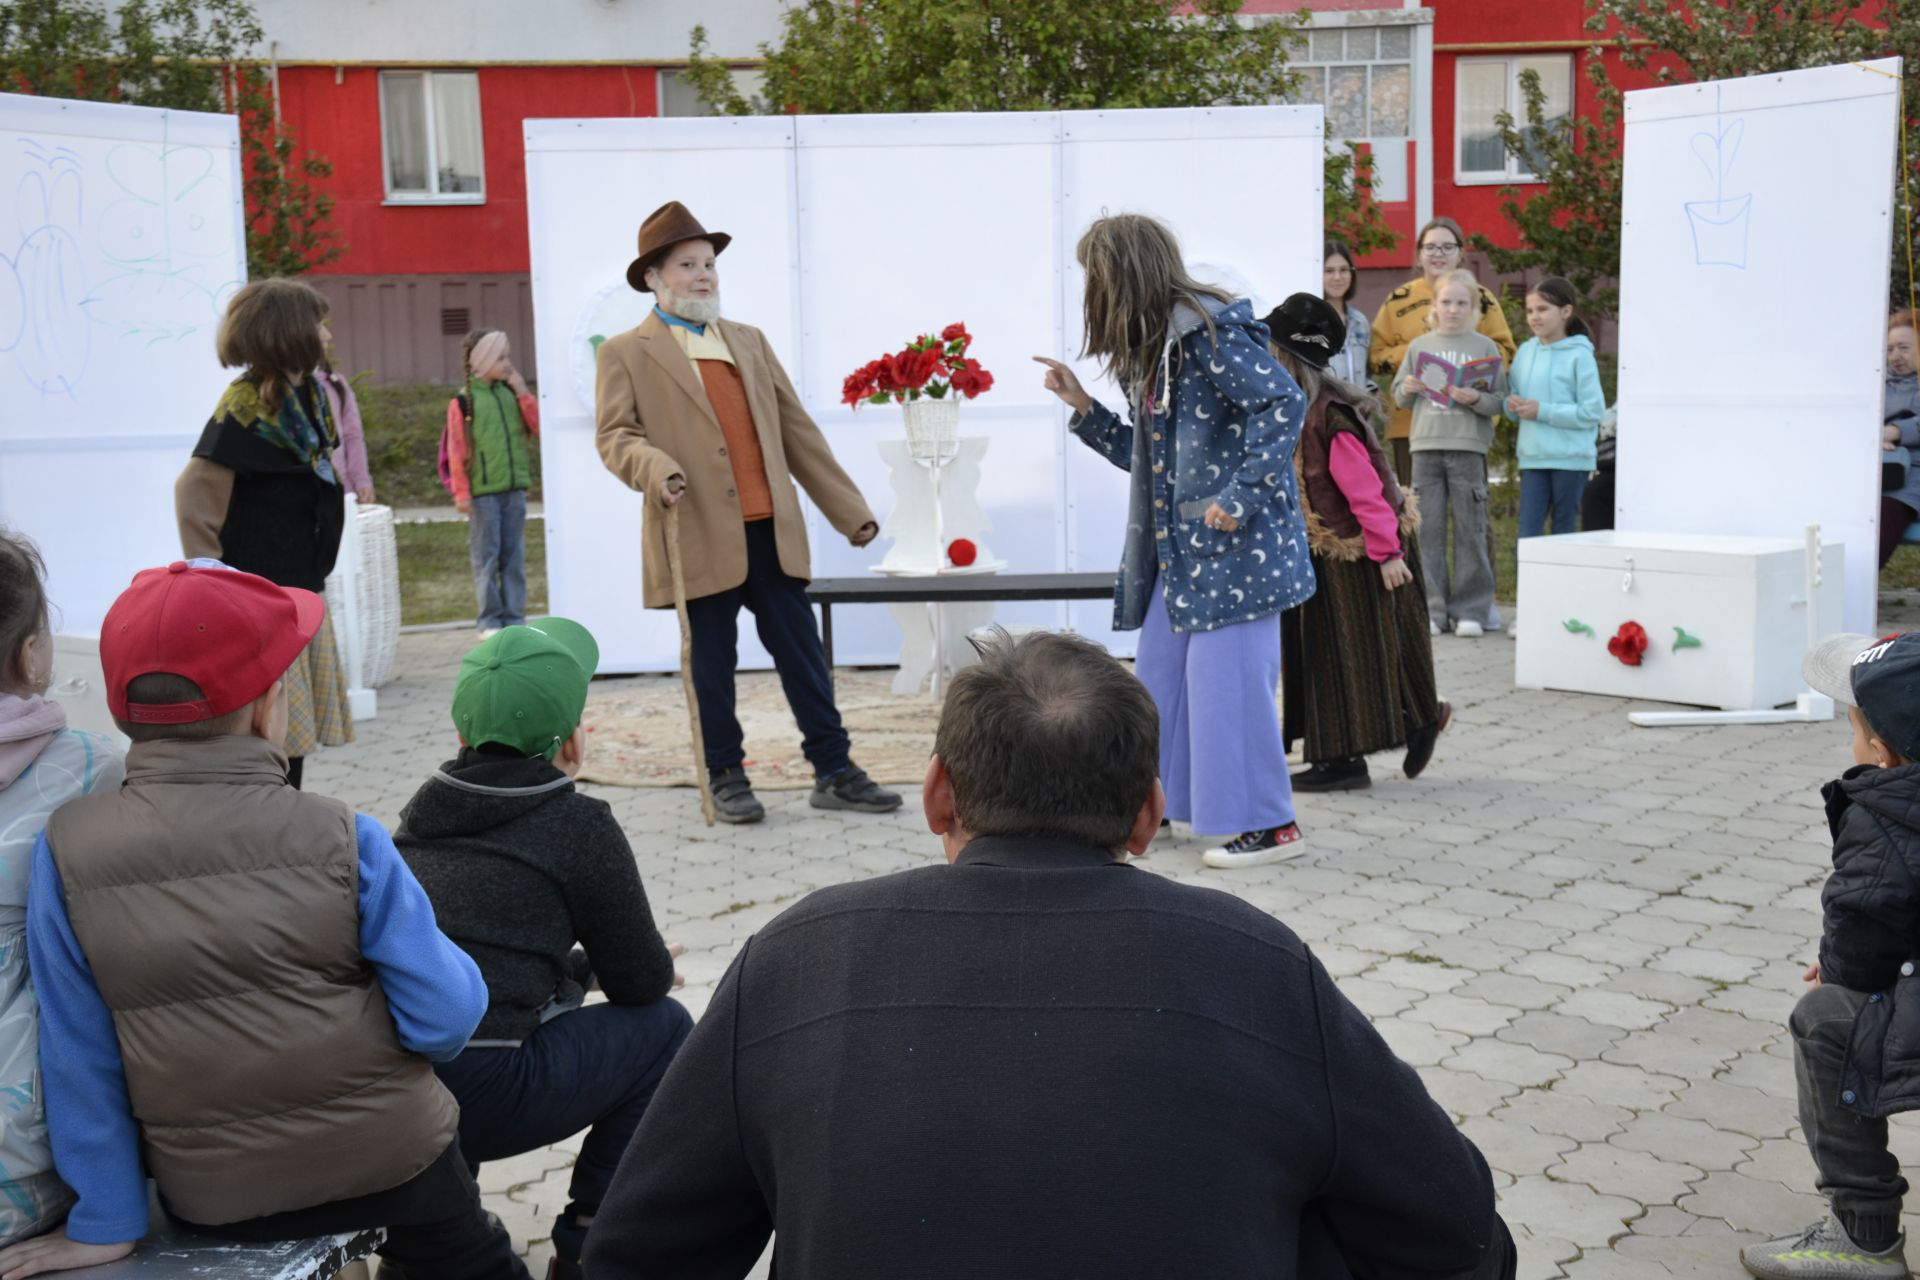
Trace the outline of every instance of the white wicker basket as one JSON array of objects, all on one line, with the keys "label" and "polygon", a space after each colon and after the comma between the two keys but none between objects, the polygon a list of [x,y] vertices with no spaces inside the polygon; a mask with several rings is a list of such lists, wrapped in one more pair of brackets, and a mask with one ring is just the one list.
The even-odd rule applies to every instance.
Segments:
[{"label": "white wicker basket", "polygon": [[[362,687],[375,690],[391,680],[401,618],[394,516],[391,508],[383,505],[361,505],[357,507],[357,530],[360,555],[355,580],[357,641],[361,662]],[[329,614],[339,629],[347,615],[343,595],[345,577],[340,566],[327,582],[325,592]],[[353,642],[343,635],[339,638],[343,646]]]},{"label": "white wicker basket", "polygon": [[958,393],[942,399],[924,398],[906,402],[901,406],[911,455],[914,459],[946,461],[952,459],[957,449]]}]

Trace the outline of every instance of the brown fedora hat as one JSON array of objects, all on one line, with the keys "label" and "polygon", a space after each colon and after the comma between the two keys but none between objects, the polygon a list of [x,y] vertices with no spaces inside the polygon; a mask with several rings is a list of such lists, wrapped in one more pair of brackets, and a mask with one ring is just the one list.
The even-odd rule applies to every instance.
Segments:
[{"label": "brown fedora hat", "polygon": [[645,274],[654,261],[676,245],[689,240],[704,239],[712,243],[716,255],[725,250],[731,240],[730,234],[707,231],[684,205],[677,201],[670,201],[649,215],[641,225],[638,236],[638,253],[627,269],[626,277],[631,287],[639,292],[653,292],[645,282]]}]

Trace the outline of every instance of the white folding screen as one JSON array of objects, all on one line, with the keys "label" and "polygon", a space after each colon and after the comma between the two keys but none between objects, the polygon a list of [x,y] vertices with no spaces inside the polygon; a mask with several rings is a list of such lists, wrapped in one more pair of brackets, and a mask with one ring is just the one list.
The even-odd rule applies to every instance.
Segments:
[{"label": "white folding screen", "polygon": [[1900,60],[1890,60],[1647,90],[1626,95],[1622,257],[1617,524],[1623,530],[1658,533],[1800,536],[1807,524],[1819,523],[1828,542],[1846,543],[1846,627],[1870,632],[1875,616],[1879,449]]},{"label": "white folding screen", "polygon": [[0,522],[33,537],[45,554],[58,631],[94,633],[108,606],[137,570],[179,557],[172,485],[229,377],[214,357],[214,334],[226,301],[246,276],[237,125],[231,116],[0,94],[0,186],[8,198],[0,204]]},{"label": "white folding screen", "polygon": [[[901,432],[897,408],[838,404],[843,376],[917,334],[959,320],[977,337],[973,352],[996,377],[995,389],[962,409],[961,432],[989,437],[981,490],[995,552],[1016,572],[1115,569],[1125,517],[1125,477],[1065,434],[1065,411],[1042,388],[1034,353],[1066,358],[1080,347],[1080,280],[1072,249],[1082,229],[1103,212],[1149,212],[1173,224],[1195,266],[1256,295],[1261,311],[1294,290],[1318,289],[1321,239],[1321,109],[1265,107],[1163,111],[907,116],[531,121],[525,123],[536,330],[540,347],[551,607],[592,627],[601,644],[603,672],[668,670],[678,663],[674,618],[639,607],[641,501],[605,472],[593,447],[593,341],[639,323],[651,303],[622,280],[641,218],[668,199],[683,200],[708,227],[735,237],[719,262],[725,313],[764,330],[841,461],[883,521],[893,500],[876,444]],[[837,656],[846,663],[888,663],[898,654],[899,634],[883,606],[836,610]],[[1072,627],[1131,653],[1131,637],[1111,635],[1107,604],[1002,605],[1000,620]],[[816,577],[866,575],[885,546],[854,550],[811,512]],[[742,666],[768,663],[743,628]],[[1090,387],[1118,403],[1083,365]]]}]

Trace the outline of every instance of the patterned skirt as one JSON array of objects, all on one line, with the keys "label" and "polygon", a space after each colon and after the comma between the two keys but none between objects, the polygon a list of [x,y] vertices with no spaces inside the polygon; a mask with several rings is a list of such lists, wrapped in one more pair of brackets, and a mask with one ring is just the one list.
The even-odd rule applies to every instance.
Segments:
[{"label": "patterned skirt", "polygon": [[347,687],[337,642],[329,617],[324,619],[312,641],[290,667],[285,677],[289,709],[286,748],[289,757],[305,757],[321,746],[337,746],[353,741],[354,736],[347,696]]},{"label": "patterned skirt", "polygon": [[1283,614],[1283,721],[1288,746],[1303,738],[1303,758],[1309,763],[1331,763],[1404,746],[1412,732],[1435,723],[1439,713],[1417,536],[1408,532],[1402,539],[1413,580],[1393,592],[1384,587],[1379,566],[1369,559],[1334,560],[1316,554],[1311,558],[1319,589],[1302,606]]}]

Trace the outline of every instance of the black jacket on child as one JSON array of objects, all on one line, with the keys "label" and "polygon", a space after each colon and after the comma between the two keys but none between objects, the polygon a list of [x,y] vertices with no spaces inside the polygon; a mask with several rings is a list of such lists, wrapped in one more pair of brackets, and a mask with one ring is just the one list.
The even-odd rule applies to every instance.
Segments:
[{"label": "black jacket on child", "polygon": [[654,922],[629,844],[607,803],[580,794],[569,777],[548,761],[468,748],[434,774],[403,810],[394,842],[432,901],[439,928],[475,959],[487,984],[491,1004],[471,1043],[517,1043],[532,1033],[547,1015],[579,1004],[584,996],[573,946],[582,943],[594,978],[614,1004],[647,1004],[666,996],[672,984],[674,965]]},{"label": "black jacket on child", "polygon": [[1920,956],[1920,764],[1887,769],[1859,765],[1822,789],[1833,842],[1833,869],[1822,891],[1824,925],[1819,954],[1822,982],[1870,994],[1857,1019],[1843,1078],[1842,1105],[1874,1118],[1920,1108],[1920,989],[1914,985],[1915,959]]}]

